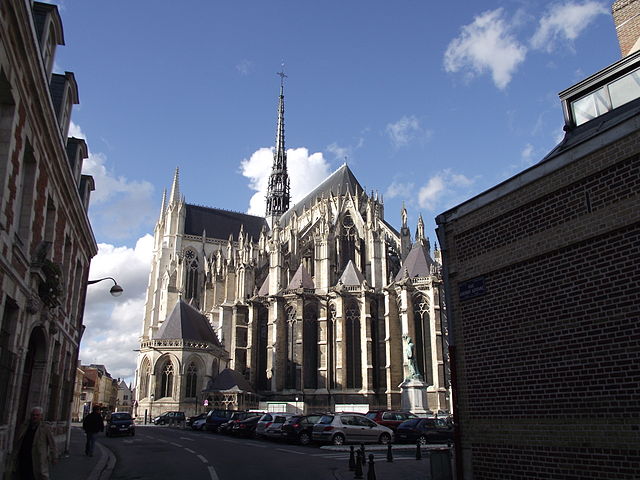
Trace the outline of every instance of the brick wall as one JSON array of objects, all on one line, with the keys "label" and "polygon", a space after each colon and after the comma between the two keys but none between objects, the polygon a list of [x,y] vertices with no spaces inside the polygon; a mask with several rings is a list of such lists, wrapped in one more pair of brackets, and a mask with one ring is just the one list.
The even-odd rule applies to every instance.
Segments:
[{"label": "brick wall", "polygon": [[617,0],[612,6],[612,12],[621,51],[623,57],[634,52],[633,48],[640,35],[640,1],[636,0]]}]

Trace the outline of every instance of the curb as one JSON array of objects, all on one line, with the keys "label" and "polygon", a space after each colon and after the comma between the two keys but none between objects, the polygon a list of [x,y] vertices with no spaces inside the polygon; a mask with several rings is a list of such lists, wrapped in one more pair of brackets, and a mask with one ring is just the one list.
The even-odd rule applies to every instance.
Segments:
[{"label": "curb", "polygon": [[[333,446],[335,445],[325,445],[320,447],[320,449],[324,450],[340,452],[350,452],[351,445]],[[401,450],[416,450],[416,444],[392,444],[392,451]],[[425,451],[446,449],[450,448],[445,444],[432,444],[430,445],[422,445],[421,450]],[[386,452],[389,448],[385,445],[380,445],[372,444],[366,445],[365,443],[365,450],[370,451],[382,451]],[[353,444],[355,449],[359,449],[360,444]]]},{"label": "curb", "polygon": [[101,452],[100,458],[91,472],[86,480],[109,480],[115,467],[116,461],[115,455],[109,449],[98,442],[96,442],[96,446]]}]

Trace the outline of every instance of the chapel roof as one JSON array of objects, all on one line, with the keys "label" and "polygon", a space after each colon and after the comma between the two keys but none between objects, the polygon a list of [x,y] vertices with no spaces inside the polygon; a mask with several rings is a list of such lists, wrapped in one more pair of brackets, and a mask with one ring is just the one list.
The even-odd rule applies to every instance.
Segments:
[{"label": "chapel roof", "polygon": [[180,299],[176,304],[172,312],[162,324],[154,336],[153,339],[180,339],[198,341],[205,341],[220,346],[220,343],[207,318],[192,306]]},{"label": "chapel roof", "polygon": [[360,271],[356,266],[352,260],[349,260],[338,282],[346,286],[361,286],[365,279],[363,275]]},{"label": "chapel roof", "polygon": [[184,231],[188,235],[201,236],[205,230],[207,238],[213,238],[227,240],[231,234],[237,240],[242,225],[249,237],[256,241],[259,237],[263,227],[269,228],[265,218],[247,214],[208,207],[189,204],[185,204],[186,212]]},{"label": "chapel roof", "polygon": [[296,289],[300,288],[309,289],[315,289],[314,283],[310,275],[302,263],[299,267],[291,279],[287,289]]},{"label": "chapel roof", "polygon": [[243,375],[236,371],[228,368],[219,373],[213,380],[209,382],[207,386],[204,390],[206,392],[226,391],[247,392],[253,392],[253,389],[249,383]]},{"label": "chapel roof", "polygon": [[421,241],[416,241],[407,255],[395,279],[397,281],[401,280],[404,276],[406,271],[409,278],[421,277],[430,275],[430,267],[433,262],[432,261],[427,248]]},{"label": "chapel roof", "polygon": [[316,198],[324,196],[328,197],[330,192],[335,196],[349,192],[353,195],[357,192],[363,191],[362,187],[351,170],[346,163],[345,163],[328,177],[301,200],[291,207],[281,216],[280,221],[283,225],[287,223],[295,211],[299,216],[305,207],[310,208],[316,200]]}]

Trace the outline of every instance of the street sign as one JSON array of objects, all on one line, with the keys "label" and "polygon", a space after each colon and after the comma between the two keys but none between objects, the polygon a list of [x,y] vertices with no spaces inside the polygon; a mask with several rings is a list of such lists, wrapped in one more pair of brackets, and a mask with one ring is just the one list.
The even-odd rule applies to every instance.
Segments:
[{"label": "street sign", "polygon": [[203,403],[204,406],[208,406],[209,404],[208,400],[206,398]]}]

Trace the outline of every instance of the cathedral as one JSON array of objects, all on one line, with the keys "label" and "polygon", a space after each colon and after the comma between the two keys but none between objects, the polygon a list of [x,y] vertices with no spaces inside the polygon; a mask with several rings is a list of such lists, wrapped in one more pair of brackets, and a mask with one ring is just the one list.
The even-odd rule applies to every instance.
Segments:
[{"label": "cathedral", "polygon": [[385,220],[383,196],[365,192],[350,168],[345,163],[296,204],[291,205],[284,126],[284,77],[282,73],[278,109],[276,143],[268,186],[265,217],[188,204],[180,192],[178,168],[167,198],[166,191],[154,233],[154,244],[136,374],[138,412],[153,415],[169,410],[184,410],[188,415],[215,406],[230,408],[264,408],[269,402],[292,406],[304,411],[333,410],[343,406],[366,408],[401,408],[402,386],[412,379],[424,386],[424,410],[449,410],[449,382],[440,250],[432,251],[420,216],[413,241],[407,222],[407,212],[403,205],[400,233]]}]

